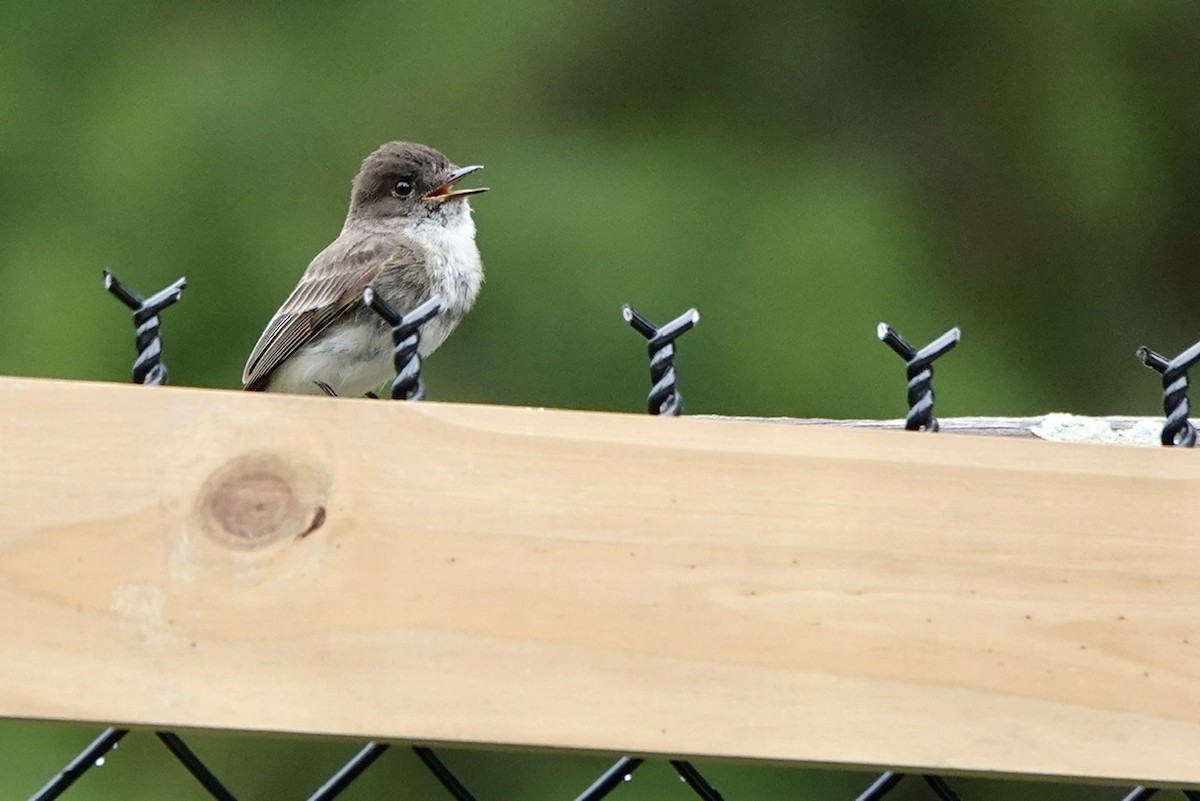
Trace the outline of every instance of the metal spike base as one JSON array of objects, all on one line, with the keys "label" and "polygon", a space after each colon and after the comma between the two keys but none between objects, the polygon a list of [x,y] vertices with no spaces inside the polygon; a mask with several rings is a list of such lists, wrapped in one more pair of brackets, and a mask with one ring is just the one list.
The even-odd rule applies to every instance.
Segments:
[{"label": "metal spike base", "polygon": [[935,397],[932,385],[933,362],[956,346],[961,339],[961,331],[956,327],[951,329],[921,349],[916,349],[895,330],[885,323],[879,323],[876,336],[906,361],[908,412],[906,416],[906,429],[936,432],[940,428],[933,413]]},{"label": "metal spike base", "polygon": [[394,349],[393,360],[396,372],[396,376],[391,385],[391,399],[419,401],[425,397],[425,387],[420,377],[422,360],[418,352],[420,337],[419,327],[442,311],[441,297],[435,295],[406,314],[402,315],[392,308],[371,286],[363,290],[363,302],[391,326]]},{"label": "metal spike base", "polygon": [[1189,422],[1190,405],[1187,395],[1189,387],[1188,370],[1200,360],[1200,341],[1170,360],[1144,346],[1136,350],[1136,356],[1144,364],[1162,374],[1163,396],[1163,407],[1166,419],[1161,435],[1162,446],[1194,447],[1197,439],[1195,427]]},{"label": "metal spike base", "polygon": [[103,270],[104,288],[132,310],[135,329],[135,342],[137,354],[132,368],[132,379],[134,383],[146,385],[164,385],[167,380],[167,370],[162,361],[162,342],[160,332],[161,324],[158,315],[166,308],[178,301],[186,284],[186,278],[182,278],[148,298],[144,299],[121,283],[109,270]]},{"label": "metal spike base", "polygon": [[682,396],[677,389],[677,377],[674,366],[675,351],[674,340],[696,325],[699,319],[699,313],[694,307],[660,328],[626,304],[622,308],[623,317],[634,329],[647,338],[652,387],[647,400],[647,410],[651,415],[678,416],[683,408]]}]

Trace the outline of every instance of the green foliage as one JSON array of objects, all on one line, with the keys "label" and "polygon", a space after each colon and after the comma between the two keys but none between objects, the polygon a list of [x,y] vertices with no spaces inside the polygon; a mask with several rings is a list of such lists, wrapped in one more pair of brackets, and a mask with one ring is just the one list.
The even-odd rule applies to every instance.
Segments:
[{"label": "green foliage", "polygon": [[[872,336],[882,319],[922,343],[957,323],[965,341],[938,369],[942,414],[1155,413],[1158,381],[1131,358],[1140,343],[1172,354],[1200,336],[1192,301],[1200,287],[1195,259],[1200,240],[1200,6],[1188,0],[1088,4],[907,2],[730,2],[490,3],[97,3],[15,0],[0,18],[0,374],[125,380],[132,349],[127,314],[99,289],[103,266],[146,293],[183,274],[191,282],[182,302],[165,314],[166,355],[174,383],[235,388],[246,352],[305,264],[340,228],[351,178],[362,158],[381,142],[402,137],[434,144],[460,163],[483,162],[492,192],[473,202],[489,278],[476,311],[427,366],[433,399],[639,411],[647,385],[643,344],[619,319],[625,300],[660,322],[694,304],[704,317],[679,347],[682,385],[691,412],[805,416],[899,416],[904,410],[901,365]],[[534,788],[557,763],[528,758],[522,770]],[[3,796],[32,791],[30,775]],[[791,797],[801,785],[777,785],[778,797]],[[126,787],[120,798],[155,797]]]}]

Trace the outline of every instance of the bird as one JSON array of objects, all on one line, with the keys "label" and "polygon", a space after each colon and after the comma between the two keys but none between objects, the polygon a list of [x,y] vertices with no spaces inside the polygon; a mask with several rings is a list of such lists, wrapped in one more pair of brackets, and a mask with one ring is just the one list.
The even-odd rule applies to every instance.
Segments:
[{"label": "bird", "polygon": [[395,310],[403,315],[436,294],[442,300],[442,312],[421,327],[419,354],[423,359],[435,351],[470,310],[485,278],[468,197],[486,191],[488,187],[454,188],[457,181],[482,169],[482,165],[457,167],[436,149],[418,143],[397,141],[384,144],[366,157],[353,181],[346,221],[337,237],[311,261],[293,290],[268,323],[249,356],[242,377],[244,390],[306,394],[364,395],[394,376],[390,327],[362,302],[363,290],[369,286]]}]

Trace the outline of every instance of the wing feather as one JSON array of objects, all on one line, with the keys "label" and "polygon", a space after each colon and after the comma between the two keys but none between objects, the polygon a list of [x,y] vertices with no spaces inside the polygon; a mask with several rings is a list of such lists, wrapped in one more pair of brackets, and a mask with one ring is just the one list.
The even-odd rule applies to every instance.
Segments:
[{"label": "wing feather", "polygon": [[318,334],[361,301],[362,290],[372,282],[394,251],[397,243],[386,237],[344,231],[338,238],[314,258],[291,293],[269,323],[249,356],[242,378],[247,390],[263,389],[275,369]]}]

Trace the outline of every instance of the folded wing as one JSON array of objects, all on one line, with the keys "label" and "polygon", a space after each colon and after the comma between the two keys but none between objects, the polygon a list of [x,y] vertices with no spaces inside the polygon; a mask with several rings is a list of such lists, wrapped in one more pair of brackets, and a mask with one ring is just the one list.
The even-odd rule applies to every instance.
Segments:
[{"label": "folded wing", "polygon": [[345,232],[314,258],[291,293],[269,323],[249,356],[242,378],[246,390],[264,390],[273,371],[314,337],[361,302],[362,290],[372,282],[394,251],[397,243],[385,236]]}]

